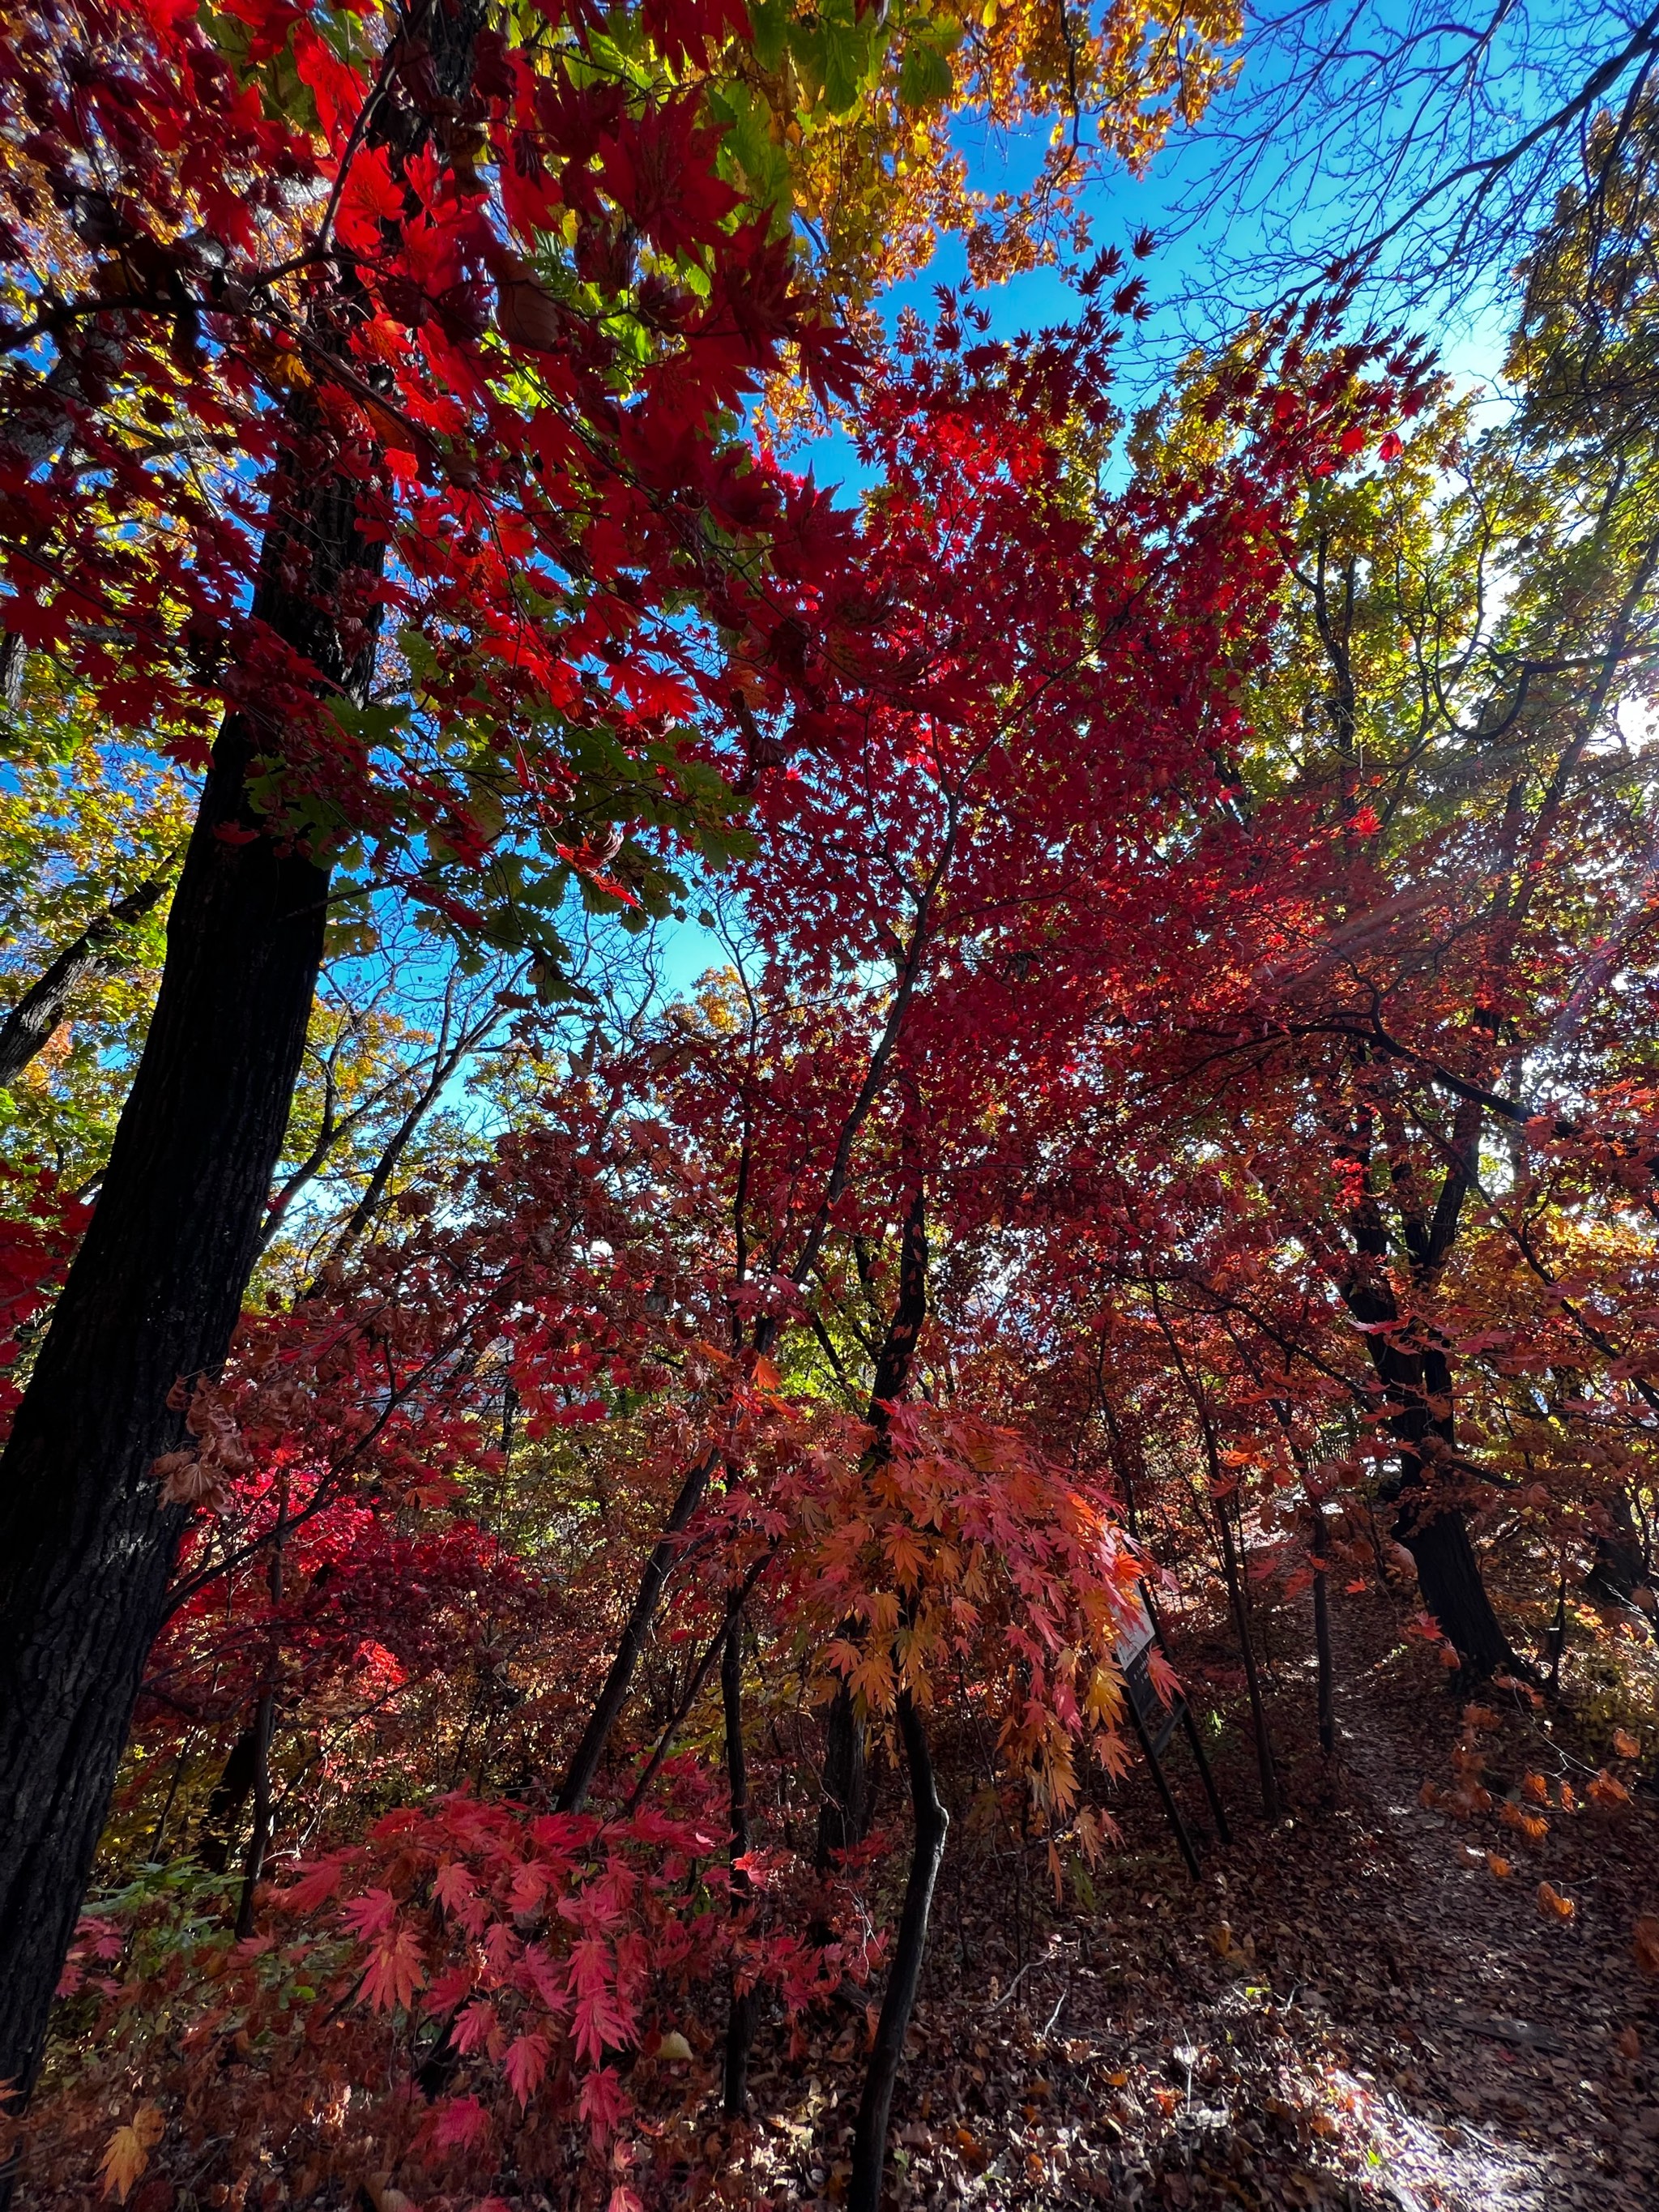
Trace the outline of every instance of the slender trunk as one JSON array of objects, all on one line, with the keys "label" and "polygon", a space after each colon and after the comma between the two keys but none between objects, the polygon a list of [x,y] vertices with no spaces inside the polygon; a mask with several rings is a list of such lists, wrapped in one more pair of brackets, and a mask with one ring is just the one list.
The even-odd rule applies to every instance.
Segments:
[{"label": "slender trunk", "polygon": [[228,1867],[232,1841],[238,1819],[254,1783],[258,1748],[257,1728],[250,1724],[238,1735],[208,1801],[198,1837],[197,1856],[204,1869],[222,1874]]},{"label": "slender trunk", "polygon": [[862,1842],[867,1828],[868,1803],[865,1728],[848,1686],[843,1681],[832,1699],[827,1717],[825,1750],[821,1778],[822,1793],[814,1861],[820,1877],[829,1873],[840,1856]]},{"label": "slender trunk", "polygon": [[681,1538],[721,1459],[718,1450],[707,1453],[686,1474],[659,1540],[646,1565],[623,1634],[586,1728],[568,1766],[556,1802],[560,1813],[580,1812],[585,1806],[612,1731],[624,1705],[668,1576],[681,1553]]},{"label": "slender trunk", "polygon": [[1216,1513],[1224,1575],[1237,1632],[1251,1711],[1264,1815],[1271,1822],[1278,1821],[1282,1811],[1271,1738],[1252,1638],[1240,1565],[1228,1510],[1219,1450],[1206,1393],[1200,1376],[1189,1366],[1176,1332],[1159,1300],[1156,1286],[1149,1282],[1153,1310],[1160,1330],[1195,1413],[1205,1452],[1211,1498]]},{"label": "slender trunk", "polygon": [[254,1809],[252,1828],[244,1861],[243,1876],[235,1923],[235,1934],[240,1942],[252,1934],[253,1900],[269,1842],[270,1815],[270,1752],[274,1729],[276,1702],[274,1691],[267,1688],[258,1699],[253,1731],[255,1751],[253,1781]]},{"label": "slender trunk", "polygon": [[867,2065],[856,2128],[847,2200],[848,2212],[878,2212],[893,2095],[924,1960],[931,1904],[945,1844],[950,1817],[939,1797],[924,1723],[908,1690],[897,1699],[896,1717],[908,1768],[915,1837],[902,1916],[874,2044]]},{"label": "slender trunk", "polygon": [[[730,1854],[732,1861],[732,1908],[734,1920],[746,1914],[752,1885],[743,1863],[750,1847],[748,1786],[743,1731],[742,1684],[744,1615],[740,1607],[734,1613],[723,1647],[721,1683],[730,1807]],[[752,1985],[740,1988],[735,1966],[730,1979],[723,2081],[723,2109],[727,2118],[740,2118],[748,2108],[747,2075],[756,2021],[756,1993]]]},{"label": "slender trunk", "polygon": [[[1248,1614],[1240,1564],[1224,1498],[1215,1499],[1220,1535],[1224,1570],[1246,1677],[1264,1816],[1271,1823],[1276,1823],[1283,1814],[1271,1737]],[[1212,1462],[1212,1483],[1213,1487],[1220,1469]]]},{"label": "slender trunk", "polygon": [[[837,1690],[829,1710],[815,1863],[820,1876],[829,1871],[838,1855],[862,1842],[869,1824],[865,1723],[846,1684]],[[898,1292],[873,1376],[867,1422],[876,1432],[872,1459],[885,1450],[890,1408],[906,1390],[920,1331],[926,1316],[927,1250],[924,1187],[919,1180],[902,1231]],[[856,1633],[860,1625],[854,1621],[844,1633]]]},{"label": "slender trunk", "polygon": [[1316,1500],[1313,1503],[1313,1606],[1317,1675],[1316,1697],[1318,1737],[1322,1754],[1328,1761],[1335,1756],[1335,1729],[1334,1704],[1334,1680],[1328,1602],[1327,1534],[1322,1504]]},{"label": "slender trunk", "polygon": [[254,1725],[255,1753],[253,1777],[254,1809],[252,1829],[245,1861],[243,1880],[235,1925],[237,1940],[245,1940],[252,1933],[254,1898],[270,1842],[271,1808],[270,1758],[276,1715],[281,1633],[276,1620],[283,1594],[283,1556],[288,1516],[289,1486],[286,1472],[279,1479],[277,1510],[268,1577],[268,1589],[272,1608],[273,1629]]},{"label": "slender trunk", "polygon": [[9,1085],[51,1038],[63,1019],[70,994],[86,977],[118,964],[118,944],[120,929],[138,921],[155,905],[166,887],[161,879],[151,879],[114,902],[64,949],[9,1010],[0,1026],[0,1089]]}]

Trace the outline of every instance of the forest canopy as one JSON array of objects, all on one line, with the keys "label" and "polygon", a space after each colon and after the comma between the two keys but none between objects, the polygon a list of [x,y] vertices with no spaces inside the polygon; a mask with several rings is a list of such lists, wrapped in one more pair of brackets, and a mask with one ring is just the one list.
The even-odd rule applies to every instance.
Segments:
[{"label": "forest canopy", "polygon": [[932,0],[16,0],[0,40],[0,2203],[163,2212],[666,2212],[671,2206],[1628,2204],[1659,2184],[1659,15],[1528,1],[1498,10]]}]

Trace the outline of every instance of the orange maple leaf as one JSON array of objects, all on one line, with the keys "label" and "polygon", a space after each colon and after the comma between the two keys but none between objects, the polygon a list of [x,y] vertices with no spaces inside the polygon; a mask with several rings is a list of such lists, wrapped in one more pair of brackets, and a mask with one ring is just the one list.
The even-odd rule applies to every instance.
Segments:
[{"label": "orange maple leaf", "polygon": [[163,2131],[165,2122],[160,2108],[151,2101],[138,2106],[130,2123],[116,2129],[105,2148],[99,2174],[104,2194],[114,2196],[122,2203],[148,2166],[151,2149]]},{"label": "orange maple leaf", "polygon": [[1536,1844],[1541,1841],[1548,1831],[1548,1823],[1541,1816],[1527,1814],[1521,1807],[1510,1801],[1500,1807],[1498,1816],[1501,1821],[1516,1831],[1530,1844]]}]

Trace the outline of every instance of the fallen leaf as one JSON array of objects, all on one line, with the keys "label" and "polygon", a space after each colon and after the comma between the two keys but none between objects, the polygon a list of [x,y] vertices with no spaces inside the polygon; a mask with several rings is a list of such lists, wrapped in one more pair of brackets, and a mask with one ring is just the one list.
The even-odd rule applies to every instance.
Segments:
[{"label": "fallen leaf", "polygon": [[1632,1759],[1638,1756],[1641,1748],[1639,1740],[1633,1735],[1622,1728],[1616,1728],[1613,1732],[1613,1741],[1615,1752],[1621,1758]]},{"label": "fallen leaf", "polygon": [[1540,1910],[1547,1916],[1552,1916],[1565,1922],[1571,1918],[1576,1910],[1575,1902],[1559,1893],[1547,1881],[1539,1883],[1537,1895]]},{"label": "fallen leaf", "polygon": [[1508,1878],[1513,1871],[1512,1863],[1496,1853],[1487,1852],[1486,1862],[1492,1873],[1499,1879]]},{"label": "fallen leaf", "polygon": [[1633,1932],[1635,1958],[1639,1968],[1645,1974],[1659,1977],[1659,1916],[1645,1914],[1638,1917],[1634,1924]]}]

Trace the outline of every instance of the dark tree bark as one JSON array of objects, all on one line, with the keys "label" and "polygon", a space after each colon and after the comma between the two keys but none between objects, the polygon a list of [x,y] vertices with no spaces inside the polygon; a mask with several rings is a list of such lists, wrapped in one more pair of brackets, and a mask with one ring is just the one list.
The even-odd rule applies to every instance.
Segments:
[{"label": "dark tree bark", "polygon": [[897,1700],[896,1717],[908,1768],[915,1828],[913,1853],[900,1924],[874,2044],[867,2066],[857,2122],[847,2202],[849,2212],[878,2212],[892,2101],[925,1955],[931,1905],[948,1832],[949,1815],[939,1797],[925,1726],[908,1690]]},{"label": "dark tree bark", "polygon": [[[748,1872],[739,1863],[750,1849],[748,1785],[743,1730],[742,1680],[744,1615],[740,1605],[733,1614],[724,1643],[721,1664],[721,1688],[730,1808],[730,1854],[732,1860],[732,1908],[735,1917],[746,1911],[751,1887]],[[748,2068],[756,2022],[756,1991],[738,1987],[735,1969],[730,1981],[723,2074],[723,2110],[727,2118],[740,2118],[748,2111]]]},{"label": "dark tree bark", "polygon": [[1219,1449],[1204,1383],[1185,1358],[1177,1336],[1162,1307],[1156,1285],[1149,1283],[1154,1314],[1195,1413],[1205,1452],[1210,1496],[1216,1516],[1220,1558],[1237,1635],[1249,1696],[1264,1818],[1275,1824],[1283,1814],[1269,1723],[1256,1661],[1243,1572],[1230,1515]]},{"label": "dark tree bark", "polygon": [[120,931],[140,919],[157,903],[166,886],[161,879],[151,879],[113,902],[63,950],[10,1009],[0,1024],[0,1089],[9,1085],[47,1042],[63,1020],[69,997],[80,982],[92,975],[118,965]]},{"label": "dark tree bark", "polygon": [[185,1511],[161,1504],[150,1468],[185,1435],[175,1383],[215,1371],[229,1346],[297,1072],[322,942],[325,874],[297,853],[283,857],[262,834],[242,844],[218,838],[221,825],[246,828],[243,781],[255,741],[240,715],[221,734],[169,924],[167,958],[156,1011],[89,1229],[70,1271],[0,1466],[0,1796],[9,1811],[0,1849],[0,2075],[32,2088],[52,1994],[88,1875],[148,1651],[160,1622]]},{"label": "dark tree bark", "polygon": [[258,1753],[258,1735],[252,1724],[239,1733],[208,1800],[198,1835],[196,1856],[203,1867],[218,1874],[228,1870],[235,1827],[253,1785]]},{"label": "dark tree bark", "polygon": [[1398,1473],[1382,1493],[1393,1513],[1392,1534],[1413,1553],[1425,1603],[1473,1674],[1486,1674],[1516,1662],[1490,1601],[1462,1510],[1435,1498],[1433,1469],[1437,1449],[1454,1448],[1450,1370],[1443,1355],[1432,1349],[1415,1350],[1400,1340],[1398,1308],[1391,1290],[1380,1273],[1355,1277],[1342,1287],[1345,1304],[1365,1328],[1365,1346],[1389,1408],[1389,1428],[1399,1450]]},{"label": "dark tree bark", "polygon": [[[300,1064],[323,943],[328,870],[269,834],[247,792],[255,763],[283,751],[282,708],[229,714],[216,742],[172,908],[161,991],[90,1225],[68,1277],[0,1464],[0,2075],[27,2098],[38,2074],[51,1999],[90,1870],[149,1646],[162,1617],[185,1510],[159,1504],[153,1463],[184,1442],[185,1386],[216,1372],[226,1356],[251,1268]],[[359,534],[359,483],[335,466],[323,428],[295,401],[272,492],[252,612],[320,671],[325,685],[362,699],[372,672],[381,540]],[[468,81],[475,16],[432,9],[425,23],[441,88],[453,94]],[[361,646],[348,656],[335,626],[343,603],[357,615]],[[346,279],[317,313],[349,319],[353,312]],[[9,2199],[15,2166],[0,2172],[0,2206]]]},{"label": "dark tree bark", "polygon": [[664,1529],[642,1572],[634,1604],[601,1692],[565,1774],[556,1802],[560,1813],[578,1812],[585,1806],[613,1729],[625,1704],[667,1577],[680,1554],[683,1535],[721,1458],[718,1450],[708,1453],[685,1476]]},{"label": "dark tree bark", "polygon": [[841,1855],[861,1844],[868,1826],[868,1798],[865,1729],[845,1682],[836,1692],[826,1718],[825,1749],[821,1777],[822,1796],[817,1831],[815,1863],[819,1875],[829,1874]]},{"label": "dark tree bark", "polygon": [[[832,1698],[826,1721],[826,1747],[821,1780],[823,1791],[816,1840],[815,1862],[819,1875],[828,1873],[837,1856],[862,1842],[869,1824],[865,1725],[844,1683]],[[927,1251],[924,1188],[919,1182],[902,1231],[898,1288],[894,1310],[878,1358],[866,1419],[877,1437],[872,1453],[884,1451],[890,1409],[906,1392],[920,1330],[926,1317]]]},{"label": "dark tree bark", "polygon": [[[1492,1606],[1462,1510],[1435,1497],[1435,1462],[1455,1449],[1452,1373],[1448,1358],[1432,1343],[1407,1334],[1387,1269],[1389,1240],[1380,1206],[1368,1188],[1371,1159],[1368,1132],[1360,1127],[1340,1147],[1359,1170],[1365,1194],[1349,1222],[1355,1252],[1340,1293],[1349,1311],[1363,1328],[1365,1347],[1389,1408],[1389,1429],[1398,1447],[1398,1473],[1382,1494],[1393,1510],[1392,1534],[1413,1553],[1425,1605],[1461,1656],[1467,1673],[1479,1676],[1518,1663]],[[1453,1127],[1457,1161],[1449,1167],[1431,1218],[1409,1203],[1409,1188],[1396,1174],[1403,1231],[1415,1281],[1427,1285],[1441,1267],[1454,1243],[1472,1178],[1480,1127],[1480,1107],[1466,1101]]]},{"label": "dark tree bark", "polygon": [[1313,1606],[1317,1677],[1316,1685],[1317,1729],[1322,1753],[1328,1760],[1335,1757],[1335,1729],[1334,1699],[1334,1675],[1328,1599],[1328,1533],[1322,1503],[1316,1499],[1312,1504]]}]

